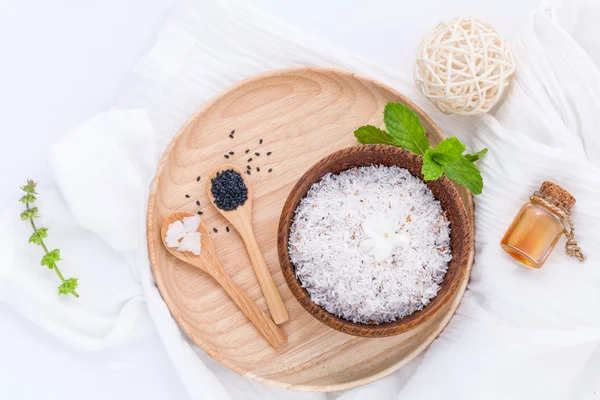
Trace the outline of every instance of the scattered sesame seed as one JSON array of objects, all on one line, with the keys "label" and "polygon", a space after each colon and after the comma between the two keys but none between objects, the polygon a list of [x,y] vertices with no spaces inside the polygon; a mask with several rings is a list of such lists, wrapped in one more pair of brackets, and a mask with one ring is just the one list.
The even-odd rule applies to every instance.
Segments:
[{"label": "scattered sesame seed", "polygon": [[235,152],[231,151],[230,150],[229,155],[234,155],[234,153]]},{"label": "scattered sesame seed", "polygon": [[190,198],[190,195],[188,194],[185,195],[186,198]]},{"label": "scattered sesame seed", "polygon": [[229,136],[232,140],[234,138],[233,134],[230,134]]},{"label": "scattered sesame seed", "polygon": [[203,212],[202,211],[198,211],[197,214],[199,215],[203,215]]},{"label": "scattered sesame seed", "polygon": [[263,139],[260,139],[259,142],[259,144],[262,144],[263,143]]},{"label": "scattered sesame seed", "polygon": [[246,161],[249,162],[253,161],[252,160],[252,158],[250,158]]},{"label": "scattered sesame seed", "polygon": [[260,172],[260,168],[257,166],[256,168],[257,172]]},{"label": "scattered sesame seed", "polygon": [[232,136],[235,132],[235,130],[232,130],[231,132]]},{"label": "scattered sesame seed", "polygon": [[226,230],[228,232],[230,232],[230,229],[227,225]]},{"label": "scattered sesame seed", "polygon": [[251,166],[249,165],[247,165],[247,169],[250,170],[251,168]]},{"label": "scattered sesame seed", "polygon": [[246,149],[245,152],[245,153],[249,153],[250,149]]},{"label": "scattered sesame seed", "polygon": [[268,171],[270,174],[272,172],[272,168],[271,167]]},{"label": "scattered sesame seed", "polygon": [[260,156],[260,153],[257,152],[253,153],[257,156]]},{"label": "scattered sesame seed", "polygon": [[251,171],[249,170],[248,170],[245,172],[249,175],[251,175]]},{"label": "scattered sesame seed", "polygon": [[201,177],[199,175],[196,180],[198,181],[196,182],[200,181]]},{"label": "scattered sesame seed", "polygon": [[196,202],[196,205],[200,206],[200,202],[198,199]]},{"label": "scattered sesame seed", "polygon": [[228,159],[229,157],[229,155],[225,154],[224,157]]},{"label": "scattered sesame seed", "polygon": [[270,151],[265,154],[268,156],[269,156],[273,153]]},{"label": "scattered sesame seed", "polygon": [[218,232],[217,228],[213,227],[213,230],[216,234]]}]

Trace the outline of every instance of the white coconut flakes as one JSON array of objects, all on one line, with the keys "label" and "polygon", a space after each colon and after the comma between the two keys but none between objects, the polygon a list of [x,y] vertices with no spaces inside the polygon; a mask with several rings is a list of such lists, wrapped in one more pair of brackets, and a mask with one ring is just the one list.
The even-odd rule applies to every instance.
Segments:
[{"label": "white coconut flakes", "polygon": [[[452,258],[450,250],[450,225],[439,203],[426,185],[401,167],[370,166],[348,170],[336,175],[328,174],[312,186],[297,208],[290,231],[289,244],[290,257],[297,276],[313,301],[332,314],[357,323],[379,324],[396,320],[420,310],[435,297],[444,279],[448,263]],[[383,261],[377,262],[375,256],[363,242],[370,239],[362,228],[375,214],[380,220],[382,215],[397,226],[395,234],[408,237],[407,246],[395,246],[386,253]]]},{"label": "white coconut flakes", "polygon": [[178,220],[171,223],[167,229],[165,241],[168,247],[172,248],[176,247],[178,251],[184,252],[189,251],[196,255],[200,255],[201,251],[201,234],[198,230],[200,223],[200,218],[197,214],[196,216],[184,217],[182,221]]}]

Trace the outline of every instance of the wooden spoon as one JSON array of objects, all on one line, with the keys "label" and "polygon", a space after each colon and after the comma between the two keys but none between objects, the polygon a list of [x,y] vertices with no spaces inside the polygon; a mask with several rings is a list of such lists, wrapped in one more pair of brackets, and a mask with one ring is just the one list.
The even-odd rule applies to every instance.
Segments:
[{"label": "wooden spoon", "polygon": [[[268,307],[274,322],[278,324],[285,322],[289,319],[287,311],[256,240],[252,227],[252,201],[251,188],[245,173],[234,165],[224,164],[212,171],[207,182],[207,193],[211,202],[215,207],[233,226],[238,232],[242,238],[245,244],[256,276],[260,285]],[[234,210],[228,211],[222,210],[215,204],[212,192],[212,180],[218,172],[224,170],[233,170],[237,172],[241,175],[248,190],[248,198],[243,205]]]},{"label": "wooden spoon", "polygon": [[216,256],[215,248],[205,224],[201,221],[198,230],[201,234],[201,252],[198,256],[189,251],[183,252],[179,251],[175,248],[168,247],[166,240],[166,233],[170,224],[185,217],[195,216],[193,214],[185,212],[176,212],[167,217],[162,224],[161,235],[164,244],[167,249],[172,255],[185,262],[196,267],[210,275],[214,280],[222,286],[225,291],[272,346],[276,349],[287,342],[287,336],[242,290],[233,280],[226,275]]}]

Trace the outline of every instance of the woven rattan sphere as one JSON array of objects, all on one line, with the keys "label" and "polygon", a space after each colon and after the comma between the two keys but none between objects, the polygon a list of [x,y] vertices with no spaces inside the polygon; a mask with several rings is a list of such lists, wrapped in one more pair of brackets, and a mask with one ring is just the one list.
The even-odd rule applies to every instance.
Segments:
[{"label": "woven rattan sphere", "polygon": [[470,115],[488,112],[500,99],[515,69],[514,59],[506,43],[496,28],[473,17],[463,17],[454,19],[447,23],[441,23],[426,34],[419,47],[414,73],[414,79],[417,86],[426,97],[442,112],[464,115]]}]

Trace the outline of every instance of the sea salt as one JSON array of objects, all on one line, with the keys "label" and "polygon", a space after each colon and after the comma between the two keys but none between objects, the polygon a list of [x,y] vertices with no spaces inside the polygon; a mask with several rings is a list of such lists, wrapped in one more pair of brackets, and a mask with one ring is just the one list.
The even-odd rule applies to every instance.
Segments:
[{"label": "sea salt", "polygon": [[[397,167],[370,166],[348,170],[336,175],[328,174],[312,186],[297,208],[290,231],[289,244],[290,257],[297,276],[313,301],[331,313],[357,323],[379,324],[396,320],[420,310],[435,297],[444,279],[448,263],[452,258],[450,248],[450,225],[439,203],[425,184],[405,169]],[[396,224],[396,234],[408,237],[408,246],[395,246],[383,261],[377,262],[373,254],[360,244],[369,239],[363,228],[364,224],[378,214]]]}]

